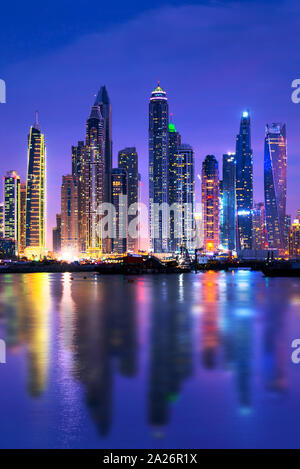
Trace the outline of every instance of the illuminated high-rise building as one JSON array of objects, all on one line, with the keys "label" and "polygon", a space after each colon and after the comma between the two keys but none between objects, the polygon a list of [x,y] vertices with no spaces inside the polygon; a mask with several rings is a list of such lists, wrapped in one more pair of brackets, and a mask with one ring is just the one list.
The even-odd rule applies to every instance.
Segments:
[{"label": "illuminated high-rise building", "polygon": [[214,155],[207,155],[202,165],[202,197],[203,217],[204,239],[204,250],[207,252],[217,252],[219,245],[219,178],[218,163]]},{"label": "illuminated high-rise building", "polygon": [[36,114],[36,120],[34,125],[30,128],[30,132],[28,138],[28,157],[27,176],[26,199],[26,223],[25,242],[26,246],[25,253],[28,257],[41,255],[45,249],[45,235],[46,213],[46,153],[44,133],[42,133]]},{"label": "illuminated high-rise building", "polygon": [[62,253],[69,252],[67,253],[77,254],[78,250],[78,180],[77,176],[67,175],[62,177],[61,196],[61,249]]},{"label": "illuminated high-rise building", "polygon": [[287,168],[286,132],[286,126],[275,122],[272,126],[266,125],[264,161],[264,182],[265,200],[266,218],[268,245],[270,249],[277,249],[280,251],[285,251],[285,226],[286,204]]},{"label": "illuminated high-rise building", "polygon": [[83,161],[82,160],[80,199],[81,213],[82,217],[81,222],[81,233],[80,248],[91,257],[98,257],[103,253],[102,234],[101,215],[99,212],[104,201],[104,128],[104,120],[98,105],[93,105],[91,111],[90,116],[87,121],[86,126],[86,142]]},{"label": "illuminated high-rise building", "polygon": [[262,250],[266,250],[268,247],[266,230],[265,209],[264,203],[260,202],[254,204],[253,215],[252,219],[253,221],[253,250],[258,251]]},{"label": "illuminated high-rise building", "polygon": [[[150,98],[149,109],[149,183],[150,225],[150,249],[156,253],[168,252],[169,231],[168,200],[168,148],[169,126],[169,116],[167,96],[165,92],[158,83],[157,87],[153,90]],[[161,203],[165,206],[160,207]]]},{"label": "illuminated high-rise building", "polygon": [[300,223],[298,219],[295,219],[291,226],[290,234],[289,239],[289,254],[291,258],[299,258],[300,256]]},{"label": "illuminated high-rise building", "polygon": [[[127,175],[128,195],[128,209],[134,204],[138,203],[139,182],[138,163],[138,155],[135,147],[129,147],[122,150],[118,152],[118,165],[119,169],[125,170]],[[130,252],[138,252],[138,233],[135,233],[136,237],[132,236],[128,231],[128,245],[127,250]],[[128,228],[130,223],[136,216],[136,214],[128,214]]]},{"label": "illuminated high-rise building", "polygon": [[78,142],[77,146],[72,146],[72,175],[80,177],[79,176],[81,175],[82,171],[84,155],[85,148],[84,141],[78,141]]},{"label": "illuminated high-rise building", "polygon": [[174,236],[174,245],[175,251],[179,251],[182,246],[189,250],[194,250],[194,234],[195,222],[194,217],[195,213],[195,187],[194,164],[194,152],[192,147],[187,144],[181,144],[178,148],[176,158],[177,173],[176,180],[177,190],[176,188],[177,195],[176,200],[180,213],[178,220],[181,224],[177,234],[176,231],[176,226],[177,222],[175,216],[175,221],[174,225],[175,229]]},{"label": "illuminated high-rise building", "polygon": [[109,96],[107,90],[105,86],[101,86],[95,101],[94,105],[99,106],[101,114],[103,118],[104,130],[104,186],[105,184],[104,193],[104,202],[111,202],[111,183],[112,161],[112,109]]},{"label": "illuminated high-rise building", "polygon": [[[289,238],[291,227],[291,215],[287,215],[289,214],[285,215],[284,230],[284,244],[285,254],[288,254],[289,250]],[[300,219],[298,216],[298,220],[300,221]]]},{"label": "illuminated high-rise building", "polygon": [[127,252],[127,238],[128,234],[127,217],[127,194],[128,190],[127,177],[127,173],[125,169],[119,168],[112,169],[112,203],[115,209],[115,215],[113,220],[114,228],[114,235],[112,238],[112,246],[113,252],[121,254]]},{"label": "illuminated high-rise building", "polygon": [[20,187],[20,233],[19,252],[22,256],[23,255],[25,251],[26,245],[26,191],[26,184],[25,182],[21,182]]},{"label": "illuminated high-rise building", "polygon": [[223,155],[223,169],[222,192],[222,206],[221,229],[221,243],[224,248],[231,251],[236,249],[236,161],[235,154],[229,153]]},{"label": "illuminated high-rise building", "polygon": [[3,238],[4,236],[4,204],[2,201],[0,204],[0,238]]},{"label": "illuminated high-rise building", "polygon": [[[168,202],[170,207],[174,204],[179,203],[178,196],[179,198],[178,175],[178,155],[179,147],[181,143],[181,136],[178,131],[177,131],[173,122],[169,122],[169,126],[168,149]],[[170,222],[170,231],[169,250],[172,252],[179,251],[181,243],[178,239],[175,239],[174,210],[170,211],[169,224]]]},{"label": "illuminated high-rise building", "polygon": [[249,111],[244,111],[241,118],[240,131],[236,140],[236,190],[237,212],[237,222],[238,226],[237,237],[237,249],[241,250],[246,249],[252,249],[252,220],[253,198],[253,152],[251,148],[251,139],[250,116]]},{"label": "illuminated high-rise building", "polygon": [[19,251],[20,233],[20,177],[16,171],[8,171],[4,179],[4,238],[14,240],[15,242],[16,253],[20,252]]}]

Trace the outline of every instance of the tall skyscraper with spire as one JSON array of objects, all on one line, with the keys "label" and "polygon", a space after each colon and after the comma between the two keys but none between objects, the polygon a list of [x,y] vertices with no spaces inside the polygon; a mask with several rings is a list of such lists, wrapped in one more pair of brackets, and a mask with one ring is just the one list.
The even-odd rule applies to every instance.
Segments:
[{"label": "tall skyscraper with spire", "polygon": [[36,119],[34,125],[30,128],[30,132],[28,138],[28,159],[27,174],[26,197],[26,211],[25,244],[26,246],[25,253],[28,257],[35,256],[41,256],[45,248],[46,220],[46,151],[44,134],[42,132],[38,120],[38,115],[36,112]]},{"label": "tall skyscraper with spire", "polygon": [[83,250],[93,257],[99,257],[103,251],[103,246],[101,218],[99,211],[104,200],[105,187],[104,186],[104,176],[105,132],[105,126],[103,117],[99,105],[96,104],[92,106],[90,114],[86,124],[86,142],[81,172],[82,174],[82,193],[80,197],[83,199],[80,203],[82,206],[81,232],[83,239],[81,243],[81,247],[83,243]]},{"label": "tall skyscraper with spire", "polygon": [[286,206],[287,174],[287,160],[286,137],[286,126],[275,122],[272,126],[266,125],[264,160],[264,180],[265,202],[266,221],[268,245],[271,248],[284,252],[285,248],[285,228]]},{"label": "tall skyscraper with spire", "polygon": [[[168,252],[169,216],[167,208],[168,202],[168,147],[169,125],[169,115],[167,95],[158,82],[158,84],[152,92],[149,105],[149,188],[150,220],[150,249],[155,252],[159,253]],[[162,210],[158,210],[161,204],[165,204]]]},{"label": "tall skyscraper with spire", "polygon": [[249,111],[244,111],[241,118],[240,131],[236,140],[236,188],[237,210],[238,236],[237,234],[237,249],[241,250],[246,249],[252,249],[252,221],[253,199],[253,152],[251,148],[251,139],[250,116]]}]

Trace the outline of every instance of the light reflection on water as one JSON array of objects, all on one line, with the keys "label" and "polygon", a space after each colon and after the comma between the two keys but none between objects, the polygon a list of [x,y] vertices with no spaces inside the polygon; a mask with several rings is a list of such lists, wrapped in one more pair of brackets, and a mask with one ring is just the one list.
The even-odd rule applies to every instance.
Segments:
[{"label": "light reflection on water", "polygon": [[141,277],[111,276],[96,277],[79,274],[55,274],[1,275],[0,280],[0,336],[7,342],[7,364],[0,367],[0,447],[68,447],[143,448],[236,447],[299,447],[295,415],[299,413],[300,369],[291,363],[291,341],[300,337],[300,319],[299,314],[300,282],[296,279],[266,279],[259,273],[241,271],[233,273],[217,273],[145,276]]}]

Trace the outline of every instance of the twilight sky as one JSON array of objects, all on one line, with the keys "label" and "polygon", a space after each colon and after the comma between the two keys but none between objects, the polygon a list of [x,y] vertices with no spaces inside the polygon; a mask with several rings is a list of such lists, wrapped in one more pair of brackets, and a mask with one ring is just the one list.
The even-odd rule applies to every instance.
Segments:
[{"label": "twilight sky", "polygon": [[[125,146],[137,146],[143,182],[142,198],[146,201],[148,196],[148,159],[147,144],[149,96],[158,79],[168,95],[170,111],[185,143],[194,146],[197,173],[206,154],[213,153],[220,160],[223,153],[234,150],[242,109],[250,109],[252,120],[252,144],[254,152],[254,193],[256,201],[263,200],[263,152],[265,124],[280,121],[287,123],[288,149],[288,212],[294,216],[300,204],[298,188],[300,179],[300,106],[291,102],[291,82],[300,76],[299,20],[300,6],[296,0],[278,1],[192,1],[188,4],[181,1],[152,1],[150,7],[139,1],[115,2],[55,0],[36,4],[6,2],[1,7],[0,52],[0,77],[7,82],[7,104],[0,104],[0,174],[15,168],[25,179],[27,159],[26,149],[28,129],[33,122],[35,109],[39,110],[41,127],[46,136],[48,184],[48,247],[52,246],[51,231],[55,221],[55,214],[60,211],[60,187],[62,175],[71,172],[71,145],[84,138],[86,120],[95,95],[102,83],[107,86],[113,106],[113,143],[115,165],[118,151]],[[197,184],[196,201],[200,202],[200,188]]]}]

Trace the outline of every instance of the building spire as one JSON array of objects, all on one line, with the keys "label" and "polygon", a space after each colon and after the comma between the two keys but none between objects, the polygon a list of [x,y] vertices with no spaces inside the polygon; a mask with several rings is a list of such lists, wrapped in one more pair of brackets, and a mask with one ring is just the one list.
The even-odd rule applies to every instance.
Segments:
[{"label": "building spire", "polygon": [[38,130],[41,130],[40,127],[38,119],[38,112],[36,109],[35,114],[35,122],[33,127]]}]

